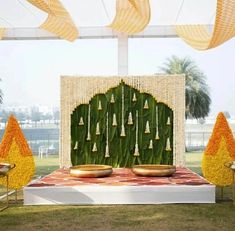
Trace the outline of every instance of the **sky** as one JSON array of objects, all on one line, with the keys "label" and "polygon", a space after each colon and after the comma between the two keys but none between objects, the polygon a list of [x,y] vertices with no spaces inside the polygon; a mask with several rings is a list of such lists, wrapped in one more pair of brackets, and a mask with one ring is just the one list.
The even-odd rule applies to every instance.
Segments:
[{"label": "sky", "polygon": [[[8,41],[0,41],[0,78],[2,79],[0,86],[4,94],[3,101],[5,106],[13,105],[24,106],[34,106],[39,105],[55,107],[60,105],[60,75],[84,76],[89,75],[103,75],[108,76],[117,75],[117,39],[102,39],[98,40],[92,39],[89,40],[77,40],[72,43],[60,40]],[[214,116],[220,111],[229,111],[231,116],[235,116],[235,67],[235,38],[216,48],[208,51],[197,51],[186,44],[179,38],[158,39],[160,38],[146,39],[129,39],[129,75],[150,75],[159,72],[159,67],[162,66],[166,59],[174,55],[181,57],[187,56],[194,60],[200,69],[205,73],[211,94],[212,102],[210,116]]]}]

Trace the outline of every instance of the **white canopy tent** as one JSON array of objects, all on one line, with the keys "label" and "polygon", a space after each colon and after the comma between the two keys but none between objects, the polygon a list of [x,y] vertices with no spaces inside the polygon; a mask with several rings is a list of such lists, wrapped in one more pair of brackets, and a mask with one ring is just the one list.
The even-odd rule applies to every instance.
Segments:
[{"label": "white canopy tent", "polygon": [[[210,25],[214,23],[216,12],[216,0],[150,0],[151,12],[151,17],[150,22],[143,32],[134,35],[128,36],[133,38],[140,38],[178,37],[172,25],[179,24],[202,24],[210,27]],[[64,6],[71,16],[75,24],[79,31],[79,35],[78,39],[107,38],[118,38],[118,50],[119,60],[118,68],[120,76],[128,74],[128,37],[125,35],[116,33],[108,27],[107,27],[112,21],[115,15],[116,0],[61,0]],[[7,28],[3,38],[3,40],[29,40],[52,39],[60,39],[58,36],[49,32],[39,28],[39,27],[46,19],[48,15],[25,0],[9,0],[0,2],[0,28]]]}]

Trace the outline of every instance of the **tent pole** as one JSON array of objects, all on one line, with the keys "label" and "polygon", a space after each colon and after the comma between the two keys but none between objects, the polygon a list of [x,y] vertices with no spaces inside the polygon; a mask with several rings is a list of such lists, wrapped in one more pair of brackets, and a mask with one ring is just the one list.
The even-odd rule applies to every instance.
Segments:
[{"label": "tent pole", "polygon": [[119,34],[118,37],[118,75],[119,75],[123,76],[128,75],[128,35],[123,34]]}]

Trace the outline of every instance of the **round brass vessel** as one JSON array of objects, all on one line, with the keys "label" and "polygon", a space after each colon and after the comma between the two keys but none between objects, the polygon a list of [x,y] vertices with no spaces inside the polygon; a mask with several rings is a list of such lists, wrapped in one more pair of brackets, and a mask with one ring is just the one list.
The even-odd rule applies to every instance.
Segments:
[{"label": "round brass vessel", "polygon": [[79,165],[71,167],[70,168],[70,175],[72,176],[86,178],[91,178],[104,177],[108,176],[112,174],[112,166],[106,165],[102,165],[91,164],[87,165]]},{"label": "round brass vessel", "polygon": [[154,165],[137,165],[133,166],[132,170],[136,175],[143,176],[162,176],[170,176],[175,173],[176,169],[177,168],[173,165],[156,165],[152,164]]}]

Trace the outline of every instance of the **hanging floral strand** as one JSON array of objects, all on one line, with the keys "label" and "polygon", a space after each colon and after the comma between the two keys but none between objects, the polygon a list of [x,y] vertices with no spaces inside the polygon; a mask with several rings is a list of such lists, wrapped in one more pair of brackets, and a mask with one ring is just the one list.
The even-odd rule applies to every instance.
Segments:
[{"label": "hanging floral strand", "polygon": [[170,138],[168,136],[166,144],[166,149],[164,150],[168,151],[172,151],[171,150]]},{"label": "hanging floral strand", "polygon": [[114,94],[112,94],[111,97],[110,103],[115,103]]},{"label": "hanging floral strand", "polygon": [[128,121],[128,125],[133,125],[132,113],[130,112],[129,111]]},{"label": "hanging floral strand", "polygon": [[83,117],[80,117],[79,126],[85,125],[84,124]]},{"label": "hanging floral strand", "polygon": [[168,117],[167,121],[167,125],[171,125],[170,117]]},{"label": "hanging floral strand", "polygon": [[149,149],[153,149],[153,140],[151,138],[149,145],[148,149],[149,147]]},{"label": "hanging floral strand", "polygon": [[146,122],[145,134],[149,134],[150,132],[150,128],[149,121]]},{"label": "hanging floral strand", "polygon": [[137,101],[136,94],[134,92],[133,96],[132,101],[135,102]]},{"label": "hanging floral strand", "polygon": [[74,150],[77,150],[78,148],[78,141],[76,141],[74,148]]},{"label": "hanging floral strand", "polygon": [[135,147],[134,156],[138,156],[141,154],[139,154],[138,139],[138,125],[139,127],[138,122],[138,110],[136,110],[136,138]]},{"label": "hanging floral strand", "polygon": [[156,132],[155,139],[158,140],[159,140],[159,130],[158,125],[159,127],[158,122],[158,106],[156,106]]},{"label": "hanging floral strand", "polygon": [[114,112],[113,117],[112,126],[117,126],[117,122],[116,115]]},{"label": "hanging floral strand", "polygon": [[88,130],[87,137],[87,141],[90,141],[91,140],[90,129],[90,116],[91,110],[91,106],[89,103],[88,110]]},{"label": "hanging floral strand", "polygon": [[124,86],[122,86],[122,119],[121,132],[120,136],[123,137],[127,136],[126,135],[125,133],[124,118]]},{"label": "hanging floral strand", "polygon": [[96,127],[96,135],[100,135],[100,129],[99,122],[97,122]]},{"label": "hanging floral strand", "polygon": [[147,99],[145,100],[144,109],[149,109],[148,103]]},{"label": "hanging floral strand", "polygon": [[97,147],[96,142],[95,142],[92,149],[92,152],[97,152]]},{"label": "hanging floral strand", "polygon": [[108,135],[109,137],[108,126],[108,111],[106,117],[107,118],[106,121],[106,143],[105,154],[105,158],[106,158],[110,157],[109,152],[109,140]]},{"label": "hanging floral strand", "polygon": [[98,110],[102,110],[102,105],[100,100],[99,99],[98,106]]}]

